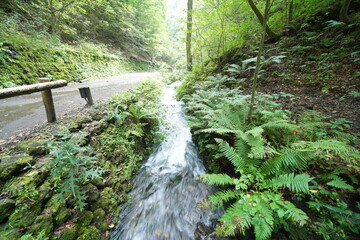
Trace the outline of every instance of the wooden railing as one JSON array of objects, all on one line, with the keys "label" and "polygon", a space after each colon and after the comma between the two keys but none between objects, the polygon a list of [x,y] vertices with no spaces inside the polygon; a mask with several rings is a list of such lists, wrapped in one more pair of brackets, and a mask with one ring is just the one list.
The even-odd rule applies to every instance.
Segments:
[{"label": "wooden railing", "polygon": [[52,122],[56,121],[56,117],[54,105],[52,95],[51,89],[67,86],[67,82],[65,80],[61,80],[50,82],[49,83],[49,79],[45,78],[40,78],[40,83],[29,85],[10,88],[2,89],[0,89],[0,99],[8,98],[17,96],[21,95],[30,94],[36,92],[41,92],[46,112],[48,122]]}]

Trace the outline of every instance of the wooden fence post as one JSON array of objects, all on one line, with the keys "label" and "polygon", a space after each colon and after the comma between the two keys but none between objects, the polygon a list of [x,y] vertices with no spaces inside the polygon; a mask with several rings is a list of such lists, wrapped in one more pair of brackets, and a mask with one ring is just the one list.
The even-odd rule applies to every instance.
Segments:
[{"label": "wooden fence post", "polygon": [[[56,117],[54,103],[53,101],[51,89],[47,89],[49,90],[45,90],[41,91],[41,93],[42,97],[46,112],[48,122],[51,123],[56,121]],[[39,78],[39,80],[41,83],[51,81],[47,78]]]}]

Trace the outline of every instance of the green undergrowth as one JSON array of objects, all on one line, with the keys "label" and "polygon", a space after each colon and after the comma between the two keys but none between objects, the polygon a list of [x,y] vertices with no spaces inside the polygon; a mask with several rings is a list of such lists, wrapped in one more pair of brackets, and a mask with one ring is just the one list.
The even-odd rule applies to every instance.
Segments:
[{"label": "green undergrowth", "polygon": [[128,194],[132,187],[131,181],[142,163],[143,159],[151,153],[153,144],[160,138],[159,127],[162,120],[163,109],[160,103],[161,89],[160,82],[153,80],[146,80],[130,90],[115,96],[104,105],[98,105],[81,115],[67,119],[60,123],[46,127],[29,139],[8,147],[5,152],[0,155],[0,225],[0,239],[59,239],[63,240],[82,239],[108,239],[110,230],[117,224],[118,218],[123,206],[129,199]]},{"label": "green undergrowth", "polygon": [[5,87],[10,87],[16,85],[30,84],[37,83],[39,77],[48,77],[55,80],[63,79],[69,82],[78,81],[85,79],[92,79],[110,76],[128,72],[150,71],[153,68],[152,63],[134,59],[128,59],[114,54],[110,54],[106,48],[100,44],[95,45],[89,42],[82,41],[73,46],[61,43],[57,37],[42,33],[36,35],[29,35],[19,32],[6,32],[0,33],[0,88]]},{"label": "green undergrowth", "polygon": [[[186,103],[186,111],[195,140],[208,168],[213,173],[200,176],[199,180],[209,184],[219,186],[219,191],[211,196],[203,205],[214,208],[224,207],[225,211],[216,230],[217,236],[236,236],[240,234],[251,235],[257,239],[356,239],[360,231],[360,205],[359,198],[360,152],[353,146],[359,143],[355,136],[342,132],[343,129],[349,127],[348,122],[340,119],[331,121],[314,111],[305,111],[296,121],[290,118],[291,112],[281,108],[275,99],[289,96],[285,94],[259,95],[252,120],[248,120],[250,96],[246,95],[232,83],[242,81],[234,77],[211,76],[188,89],[193,94],[183,94],[182,98]],[[181,94],[185,88],[179,87]]]}]

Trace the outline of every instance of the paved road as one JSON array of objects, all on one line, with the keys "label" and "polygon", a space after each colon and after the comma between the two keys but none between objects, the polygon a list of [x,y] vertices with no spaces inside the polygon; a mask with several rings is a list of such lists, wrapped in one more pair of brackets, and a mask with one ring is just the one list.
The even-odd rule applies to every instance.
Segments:
[{"label": "paved road", "polygon": [[[90,87],[93,99],[95,104],[100,101],[109,98],[114,95],[135,85],[143,80],[152,77],[156,77],[158,73],[150,72],[146,72],[144,73],[132,73],[81,83],[69,84],[68,86],[52,90],[56,114],[58,119],[71,112],[79,111],[85,107],[86,101],[80,97],[78,88],[83,87]],[[0,142],[15,137],[20,134],[35,127],[41,126],[47,124],[45,110],[42,102],[41,93],[37,92],[32,94],[9,98],[0,100]]]}]

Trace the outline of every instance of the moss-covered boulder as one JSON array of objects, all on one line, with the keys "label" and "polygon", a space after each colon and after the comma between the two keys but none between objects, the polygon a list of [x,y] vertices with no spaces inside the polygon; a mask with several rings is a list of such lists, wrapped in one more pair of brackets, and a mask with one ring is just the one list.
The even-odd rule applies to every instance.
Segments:
[{"label": "moss-covered boulder", "polygon": [[99,135],[107,128],[108,124],[106,121],[96,121],[88,124],[87,125],[84,129],[84,131],[88,132],[90,135],[95,136]]},{"label": "moss-covered boulder", "polygon": [[52,192],[51,194],[51,187],[52,187],[50,183],[47,181],[45,181],[38,189],[39,195],[38,200],[42,202],[48,200],[51,196]]},{"label": "moss-covered boulder", "polygon": [[3,199],[0,199],[0,223],[1,223],[9,217],[13,212],[15,208],[15,201],[11,199],[7,198]]},{"label": "moss-covered boulder", "polygon": [[21,237],[24,233],[17,230],[19,229],[8,229],[10,230],[6,230],[0,231],[0,239],[3,240],[17,240],[21,238]]},{"label": "moss-covered boulder", "polygon": [[40,214],[41,212],[41,203],[38,203],[34,205],[29,207],[28,209],[24,208],[22,209],[18,209],[18,211],[15,211],[11,216],[10,214],[9,221],[10,225],[16,227],[27,227],[31,225]]},{"label": "moss-covered boulder", "polygon": [[100,196],[100,192],[98,188],[94,185],[90,183],[86,184],[83,188],[86,193],[87,200],[88,202],[92,202],[96,201],[99,197]]},{"label": "moss-covered boulder", "polygon": [[12,181],[8,181],[5,186],[5,189],[12,192],[16,192],[20,189],[28,189],[31,187],[36,187],[44,181],[44,177],[41,171],[40,171],[36,169],[30,169],[18,177],[13,179]]},{"label": "moss-covered boulder", "polygon": [[59,240],[72,240],[76,239],[78,230],[76,227],[70,227],[72,228],[67,228],[62,231],[60,236]]},{"label": "moss-covered boulder", "polygon": [[111,213],[109,212],[113,210],[117,207],[117,203],[116,199],[112,198],[102,197],[100,198],[90,206],[92,210],[94,210],[98,208],[102,208],[106,213]]},{"label": "moss-covered boulder", "polygon": [[104,239],[101,236],[100,230],[98,229],[94,226],[89,226],[91,227],[84,227],[79,230],[79,232],[82,234],[76,239],[79,240],[85,240],[83,239],[90,240],[95,240]]},{"label": "moss-covered boulder", "polygon": [[84,227],[89,226],[92,221],[94,217],[94,214],[90,211],[82,211],[79,215],[78,221],[77,222],[79,226]]},{"label": "moss-covered boulder", "polygon": [[27,153],[33,156],[38,156],[46,154],[47,150],[46,145],[46,143],[44,139],[30,139],[21,142],[15,147],[16,149]]},{"label": "moss-covered boulder", "polygon": [[34,161],[33,157],[27,154],[23,153],[22,154],[12,155],[6,155],[0,156],[0,180],[3,180],[8,179],[12,176],[19,175],[19,174],[23,168],[27,166],[32,165]]},{"label": "moss-covered boulder", "polygon": [[54,228],[53,220],[52,215],[41,215],[37,217],[34,222],[30,227],[28,231],[31,233],[32,233],[36,234],[40,232],[44,232],[45,236],[51,236],[52,233]]},{"label": "moss-covered boulder", "polygon": [[104,188],[106,185],[106,181],[102,178],[95,178],[91,180],[91,183],[100,188]]},{"label": "moss-covered boulder", "polygon": [[45,205],[45,211],[53,214],[57,214],[59,210],[62,206],[65,206],[65,202],[60,200],[61,199],[59,195],[57,194],[56,194],[52,196]]},{"label": "moss-covered boulder", "polygon": [[61,206],[61,207],[54,216],[54,222],[56,225],[60,225],[65,223],[71,216],[72,215],[69,209],[68,210],[65,206]]}]

